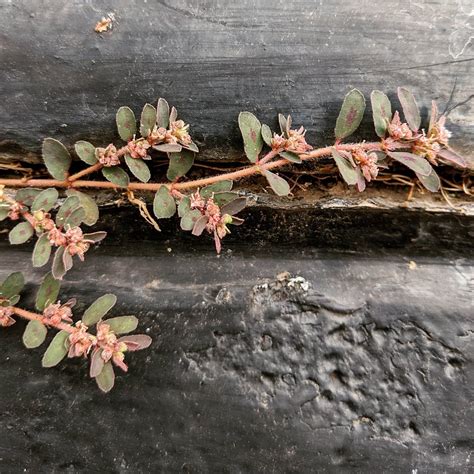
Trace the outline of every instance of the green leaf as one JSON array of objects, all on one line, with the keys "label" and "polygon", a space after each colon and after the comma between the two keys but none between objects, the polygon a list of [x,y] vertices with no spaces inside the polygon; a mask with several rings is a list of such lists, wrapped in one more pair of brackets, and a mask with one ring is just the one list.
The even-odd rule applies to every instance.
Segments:
[{"label": "green leaf", "polygon": [[86,214],[86,212],[83,207],[79,207],[75,209],[70,213],[70,214],[64,221],[64,227],[67,228],[71,228],[75,227],[80,226],[84,219]]},{"label": "green leaf", "polygon": [[283,151],[278,154],[281,156],[281,157],[291,162],[296,163],[301,163],[302,161],[298,154],[288,151]]},{"label": "green leaf", "polygon": [[440,178],[439,177],[434,169],[432,169],[432,172],[427,176],[417,173],[416,174],[423,186],[431,192],[438,192],[441,186]]},{"label": "green leaf", "polygon": [[283,136],[288,137],[288,132],[289,128],[287,119],[283,114],[279,113],[278,115],[278,119],[281,132],[282,135],[283,133]]},{"label": "green leaf", "polygon": [[371,101],[373,117],[376,134],[381,138],[385,137],[387,130],[388,124],[390,123],[392,116],[391,103],[387,96],[382,92],[378,90],[374,90],[371,94]]},{"label": "green leaf", "polygon": [[263,170],[263,173],[274,192],[279,196],[286,196],[290,193],[290,189],[289,185],[286,180],[282,178],[276,174],[271,172],[268,170]]},{"label": "green leaf", "polygon": [[82,321],[85,325],[90,326],[98,322],[112,309],[115,304],[117,299],[115,295],[111,294],[105,294],[92,303],[89,307],[83,314]]},{"label": "green leaf", "polygon": [[142,137],[147,137],[153,129],[155,125],[157,117],[157,111],[153,105],[146,103],[142,111],[140,123],[140,133]]},{"label": "green leaf", "polygon": [[417,173],[422,175],[427,176],[432,172],[432,168],[429,162],[424,158],[415,154],[407,152],[387,152],[387,155],[391,158],[403,164]]},{"label": "green leaf", "polygon": [[180,152],[183,148],[181,144],[163,143],[165,144],[156,145],[152,147],[154,149],[161,152],[171,153],[174,152]]},{"label": "green leaf", "polygon": [[2,304],[5,306],[14,306],[21,300],[20,295],[16,295],[12,297],[7,301],[7,304]]},{"label": "green leaf", "polygon": [[159,219],[172,217],[176,212],[176,204],[174,199],[171,195],[169,191],[166,186],[161,186],[155,195],[153,206],[155,216]]},{"label": "green leaf", "polygon": [[227,214],[232,216],[236,214],[245,208],[247,203],[247,199],[244,197],[237,197],[237,198],[228,203],[221,208],[221,211],[222,215]]},{"label": "green leaf", "polygon": [[16,201],[21,203],[25,205],[26,206],[31,206],[36,196],[42,192],[42,189],[32,188],[22,188],[24,189],[20,189],[16,192],[15,199]]},{"label": "green leaf", "polygon": [[169,110],[169,106],[166,100],[162,98],[161,97],[158,101],[157,108],[157,117],[156,122],[158,127],[168,128],[169,124],[169,116],[170,112]]},{"label": "green leaf", "polygon": [[0,221],[3,221],[7,217],[9,213],[10,207],[7,203],[7,205],[0,203]]},{"label": "green leaf", "polygon": [[94,165],[98,161],[95,154],[95,148],[90,142],[84,141],[79,141],[75,143],[74,147],[77,154],[81,160],[90,165]]},{"label": "green leaf", "polygon": [[219,206],[221,207],[238,198],[238,194],[234,192],[221,192],[219,193],[215,193],[213,198],[215,203]]},{"label": "green leaf", "polygon": [[241,112],[239,115],[238,121],[244,144],[244,148],[246,155],[250,162],[255,163],[263,147],[263,141],[261,133],[261,123],[251,112]]},{"label": "green leaf", "polygon": [[43,160],[50,175],[57,180],[64,180],[68,177],[68,173],[72,160],[72,159],[68,151],[61,142],[51,138],[47,138],[43,141],[42,152]]},{"label": "green leaf", "polygon": [[359,126],[362,120],[365,109],[365,99],[362,93],[358,89],[353,89],[346,95],[336,122],[335,133],[336,139],[340,140],[352,134]]},{"label": "green leaf", "polygon": [[112,167],[105,167],[101,170],[103,175],[107,180],[120,187],[126,188],[129,184],[129,177],[125,171],[117,166]]},{"label": "green leaf", "polygon": [[32,226],[27,222],[23,222],[18,224],[10,231],[9,236],[9,240],[12,245],[22,244],[29,240],[33,236],[34,230]]},{"label": "green leaf", "polygon": [[67,196],[75,196],[79,198],[81,206],[85,209],[85,216],[83,221],[85,225],[91,226],[95,224],[98,220],[99,216],[99,209],[94,199],[93,199],[88,195],[82,192],[72,189],[66,191]]},{"label": "green leaf", "polygon": [[35,306],[37,310],[42,312],[48,305],[56,302],[59,294],[60,288],[60,281],[54,278],[52,273],[50,271],[43,279],[41,284],[38,290],[36,298]]},{"label": "green leaf", "polygon": [[185,175],[191,168],[194,162],[194,153],[187,150],[183,150],[178,153],[170,153],[170,160],[168,169],[167,174],[167,178],[169,181],[173,181]]},{"label": "green leaf", "polygon": [[118,335],[123,334],[127,334],[133,331],[137,328],[138,324],[138,319],[134,316],[119,316],[121,317],[116,317],[108,319],[104,321],[110,328],[114,333]]},{"label": "green leaf", "polygon": [[20,272],[14,272],[7,277],[3,282],[0,287],[0,296],[9,299],[18,294],[21,293],[25,283],[23,274]]},{"label": "green leaf", "polygon": [[96,382],[100,390],[107,393],[113,388],[115,379],[115,375],[113,367],[110,361],[103,365],[104,366],[100,374],[95,377]]},{"label": "green leaf", "polygon": [[49,240],[48,233],[43,233],[37,240],[33,251],[32,258],[33,267],[37,267],[36,268],[44,266],[49,260],[51,253],[51,244]]},{"label": "green leaf", "polygon": [[170,123],[172,123],[176,121],[177,117],[177,109],[173,106],[172,105],[170,113],[169,118]]},{"label": "green leaf", "polygon": [[265,124],[262,124],[261,129],[261,133],[263,141],[269,146],[271,147],[272,137],[272,132],[269,126]]},{"label": "green leaf", "polygon": [[414,97],[410,91],[406,88],[398,87],[398,97],[402,107],[405,119],[409,126],[413,131],[417,131],[420,127],[421,123],[421,119],[419,110]]},{"label": "green leaf", "polygon": [[181,229],[185,231],[192,231],[197,220],[201,217],[201,213],[199,210],[195,209],[194,210],[190,210],[182,216],[180,223],[180,225]]},{"label": "green leaf", "polygon": [[80,200],[78,196],[68,196],[65,200],[59,209],[56,216],[55,222],[58,227],[64,226],[66,220],[71,214],[74,210],[80,206]]},{"label": "green leaf", "polygon": [[142,182],[146,183],[150,180],[151,176],[150,170],[146,163],[145,163],[143,159],[137,158],[136,159],[127,154],[125,157],[125,161],[129,169],[134,176]]},{"label": "green leaf", "polygon": [[200,191],[200,195],[205,199],[207,199],[211,197],[213,193],[227,192],[231,190],[233,186],[233,182],[230,180],[223,180],[225,181],[220,181],[210,185],[204,188]]},{"label": "green leaf", "polygon": [[61,362],[67,354],[69,349],[69,332],[62,330],[55,335],[47,349],[44,354],[42,360],[42,367],[46,368],[50,368],[55,366]]},{"label": "green leaf", "polygon": [[190,198],[189,196],[184,196],[181,200],[178,205],[178,217],[182,217],[191,210],[191,206],[190,208],[191,203]]},{"label": "green leaf", "polygon": [[98,231],[96,232],[83,234],[85,240],[90,240],[95,243],[97,243],[101,241],[107,236],[107,232],[103,231]]},{"label": "green leaf", "polygon": [[47,328],[41,322],[36,320],[31,320],[33,321],[29,321],[25,329],[22,339],[24,344],[26,348],[31,349],[39,347],[44,341],[46,337],[47,333]]},{"label": "green leaf", "polygon": [[51,210],[55,204],[59,196],[58,191],[54,188],[48,188],[37,195],[33,202],[31,207],[31,211],[33,212],[41,210],[47,212]]},{"label": "green leaf", "polygon": [[128,107],[124,106],[119,108],[116,115],[116,120],[117,128],[119,135],[122,140],[127,141],[131,140],[136,133],[136,119],[134,114],[132,110]]},{"label": "green leaf", "polygon": [[55,279],[61,280],[65,274],[66,272],[63,262],[63,255],[65,250],[64,247],[59,247],[56,251],[56,252],[53,259],[52,268],[52,273]]},{"label": "green leaf", "polygon": [[332,155],[341,174],[345,182],[350,185],[355,185],[358,180],[358,174],[356,170],[347,158],[344,157],[335,149],[332,150]]}]

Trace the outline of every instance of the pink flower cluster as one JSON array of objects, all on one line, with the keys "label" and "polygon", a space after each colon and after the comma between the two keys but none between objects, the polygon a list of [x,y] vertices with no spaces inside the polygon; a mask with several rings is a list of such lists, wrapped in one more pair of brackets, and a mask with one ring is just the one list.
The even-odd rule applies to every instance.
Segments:
[{"label": "pink flower cluster", "polygon": [[352,155],[355,161],[359,166],[366,181],[369,182],[377,177],[379,169],[378,170],[377,161],[378,159],[375,153],[368,154],[363,150],[359,148],[353,151]]},{"label": "pink flower cluster", "polygon": [[12,307],[8,306],[6,307],[0,307],[0,327],[7,327],[12,325],[15,324],[15,318],[14,320],[12,316],[14,313]]},{"label": "pink flower cluster", "polygon": [[148,149],[152,146],[149,142],[142,138],[143,139],[134,139],[129,141],[128,145],[128,151],[130,156],[135,159],[150,159],[150,156],[148,154]]},{"label": "pink flower cluster", "polygon": [[117,148],[113,144],[109,144],[106,148],[99,148],[101,147],[96,148],[96,157],[100,163],[106,167],[116,166],[120,164],[120,159],[117,153]]},{"label": "pink flower cluster", "polygon": [[65,250],[72,256],[77,255],[83,262],[84,258],[84,254],[90,249],[90,244],[95,242],[93,240],[89,240],[84,237],[81,227],[72,227],[64,232],[55,227],[49,231],[48,236],[51,244],[60,247],[60,246],[65,247]]},{"label": "pink flower cluster", "polygon": [[164,143],[169,144],[180,144],[187,146],[192,143],[192,139],[189,133],[189,124],[185,124],[183,120],[171,121],[169,129],[155,126],[147,138],[150,145],[156,145]]},{"label": "pink flower cluster", "polygon": [[312,149],[312,146],[307,143],[305,137],[306,131],[302,126],[297,130],[289,130],[286,138],[284,134],[280,135],[275,133],[272,139],[271,146],[273,150],[284,149],[284,150],[299,154],[304,153]]},{"label": "pink flower cluster", "polygon": [[66,303],[62,305],[60,301],[54,304],[50,304],[43,310],[43,315],[51,324],[56,325],[64,321],[65,322],[72,323],[72,310],[71,308],[75,305],[76,301],[75,299],[71,299]]},{"label": "pink flower cluster", "polygon": [[97,350],[102,349],[100,356],[105,364],[110,360],[125,372],[128,372],[128,367],[124,362],[124,352],[126,352],[128,348],[126,343],[119,341],[115,333],[110,330],[110,326],[104,322],[100,322],[97,326]]}]

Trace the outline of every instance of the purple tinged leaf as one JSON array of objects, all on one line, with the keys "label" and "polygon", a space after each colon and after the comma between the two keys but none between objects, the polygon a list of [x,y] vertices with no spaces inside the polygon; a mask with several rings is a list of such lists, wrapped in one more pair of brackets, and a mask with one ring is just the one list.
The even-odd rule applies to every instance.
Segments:
[{"label": "purple tinged leaf", "polygon": [[61,142],[51,138],[47,138],[43,141],[42,152],[42,157],[48,171],[53,178],[59,180],[64,180],[67,178],[72,159],[68,151]]},{"label": "purple tinged leaf", "polygon": [[63,264],[65,272],[67,272],[72,268],[73,264],[73,259],[69,252],[65,251],[63,254]]},{"label": "purple tinged leaf", "polygon": [[31,206],[33,203],[36,196],[42,192],[42,189],[32,188],[22,188],[24,189],[20,189],[16,192],[15,199],[16,201],[21,203],[25,205],[26,206]]},{"label": "purple tinged leaf", "polygon": [[244,150],[247,157],[251,163],[255,163],[263,147],[263,141],[261,133],[261,129],[262,127],[260,121],[251,112],[241,112],[238,117],[238,121],[244,144]]},{"label": "purple tinged leaf", "polygon": [[193,165],[194,161],[194,153],[187,150],[183,150],[179,153],[170,153],[170,158],[169,165],[167,173],[167,179],[170,181],[174,181],[179,178],[186,175]]},{"label": "purple tinged leaf", "polygon": [[279,196],[287,196],[290,192],[290,188],[288,182],[284,179],[276,174],[271,172],[268,170],[263,170],[263,173],[273,191]]},{"label": "purple tinged leaf", "polygon": [[23,343],[27,349],[31,349],[39,347],[44,341],[46,337],[47,333],[47,329],[44,324],[37,320],[30,320],[25,329],[22,339]]},{"label": "purple tinged leaf", "polygon": [[190,210],[181,217],[180,225],[181,229],[185,231],[192,231],[197,220],[201,217],[201,213],[199,210],[195,209],[194,210]]},{"label": "purple tinged leaf", "polygon": [[9,275],[3,282],[0,286],[0,296],[8,299],[13,297],[21,292],[23,288],[25,283],[23,274],[20,272],[14,272]]},{"label": "purple tinged leaf", "polygon": [[113,388],[115,381],[115,375],[113,367],[111,361],[105,363],[102,370],[99,375],[95,377],[96,382],[99,388],[102,392],[107,393]]},{"label": "purple tinged leaf", "polygon": [[433,99],[432,103],[430,117],[428,129],[428,136],[429,136],[435,125],[438,120],[438,110],[436,102]]},{"label": "purple tinged leaf", "polygon": [[272,138],[272,132],[269,126],[265,124],[262,124],[261,128],[261,132],[262,138],[266,145],[270,146],[271,148]]},{"label": "purple tinged leaf", "polygon": [[232,216],[243,210],[246,206],[248,200],[244,197],[240,197],[235,199],[221,208],[221,215],[228,214]]},{"label": "purple tinged leaf", "polygon": [[58,191],[54,188],[48,188],[43,191],[36,196],[31,207],[32,212],[43,210],[43,211],[48,212],[53,208],[59,196]]},{"label": "purple tinged leaf", "polygon": [[70,196],[66,198],[66,199],[59,209],[55,221],[58,227],[64,226],[66,220],[71,214],[74,210],[80,206],[80,201],[79,197],[75,196]]},{"label": "purple tinged leaf", "polygon": [[389,157],[403,164],[417,173],[422,175],[427,176],[432,172],[432,168],[429,162],[424,158],[415,154],[407,152],[393,152],[391,151],[386,153]]},{"label": "purple tinged leaf", "polygon": [[413,95],[408,89],[402,87],[398,87],[398,97],[402,107],[405,119],[409,126],[413,131],[417,131],[420,127],[421,123],[421,119],[419,110],[417,104]]},{"label": "purple tinged leaf", "polygon": [[18,224],[10,231],[9,236],[9,240],[10,244],[15,245],[23,244],[27,241],[33,236],[34,230],[29,222],[23,222]]},{"label": "purple tinged leaf", "polygon": [[62,330],[56,334],[44,354],[42,360],[42,367],[46,368],[50,368],[55,366],[61,362],[66,356],[68,352],[69,346],[69,332]]},{"label": "purple tinged leaf", "polygon": [[64,221],[64,226],[66,229],[75,227],[80,226],[84,219],[86,215],[86,211],[83,207],[79,207],[75,209],[70,213],[70,214]]},{"label": "purple tinged leaf", "polygon": [[32,258],[33,267],[38,268],[44,266],[49,260],[51,253],[52,247],[47,233],[43,233],[37,240],[33,251]]},{"label": "purple tinged leaf", "polygon": [[147,164],[142,159],[136,158],[136,159],[127,154],[125,157],[125,161],[129,169],[134,176],[139,180],[144,183],[148,182],[151,177],[151,173],[149,168]]},{"label": "purple tinged leaf", "polygon": [[62,279],[66,272],[63,262],[63,255],[65,251],[64,247],[59,247],[56,251],[55,255],[53,259],[52,268],[52,273],[55,279],[59,280],[63,280]]},{"label": "purple tinged leaf", "polygon": [[466,168],[468,164],[465,158],[459,155],[452,150],[450,149],[441,149],[437,154],[437,156],[441,158],[444,161],[449,163],[450,164],[454,164],[462,168]]},{"label": "purple tinged leaf", "polygon": [[90,142],[84,141],[79,141],[75,143],[74,147],[77,154],[81,160],[90,165],[94,165],[98,161],[95,154],[95,148]]},{"label": "purple tinged leaf", "polygon": [[282,135],[287,138],[288,134],[287,133],[289,127],[288,127],[287,123],[287,119],[283,114],[279,113],[278,116],[278,120],[281,132]]},{"label": "purple tinged leaf", "polygon": [[166,100],[162,98],[161,97],[158,101],[157,108],[157,118],[156,122],[158,127],[168,128],[169,124],[169,117],[170,113],[169,106]]},{"label": "purple tinged leaf", "polygon": [[154,215],[159,219],[172,217],[176,212],[176,203],[170,192],[166,186],[161,186],[158,190],[155,195],[153,206]]},{"label": "purple tinged leaf", "polygon": [[83,221],[87,226],[91,226],[95,224],[98,220],[99,216],[99,210],[97,205],[93,198],[86,194],[82,192],[78,191],[74,189],[70,189],[65,192],[69,196],[75,196],[79,198],[81,206],[84,208],[86,213]]},{"label": "purple tinged leaf", "polygon": [[169,153],[175,152],[179,152],[183,149],[182,145],[177,144],[173,144],[169,143],[171,144],[162,144],[153,146],[154,149],[158,151]]},{"label": "purple tinged leaf", "polygon": [[191,151],[195,153],[198,153],[199,151],[199,149],[197,145],[193,142],[192,142],[187,145],[183,145],[183,149]]},{"label": "purple tinged leaf", "polygon": [[136,126],[136,119],[134,114],[132,110],[128,107],[124,106],[119,108],[116,115],[116,120],[117,128],[119,135],[121,139],[127,142],[133,138],[137,131]]},{"label": "purple tinged leaf", "polygon": [[151,345],[152,341],[151,337],[147,335],[137,334],[139,335],[132,335],[124,336],[118,339],[118,342],[124,342],[127,346],[129,351],[133,351],[142,350],[147,348]]},{"label": "purple tinged leaf", "polygon": [[357,184],[358,180],[358,174],[355,167],[351,163],[347,158],[343,156],[334,148],[332,151],[333,160],[334,159],[341,175],[346,183],[349,185],[353,185]]},{"label": "purple tinged leaf", "polygon": [[427,176],[417,173],[416,174],[423,186],[431,192],[436,192],[440,190],[441,184],[439,177],[434,169],[432,169],[432,172]]},{"label": "purple tinged leaf", "polygon": [[55,303],[58,297],[60,289],[60,282],[54,278],[50,271],[44,278],[37,293],[36,299],[35,306],[37,310],[42,312],[49,304]]},{"label": "purple tinged leaf", "polygon": [[192,234],[196,236],[200,236],[203,232],[205,229],[208,222],[208,216],[202,215],[202,216],[198,218],[194,225],[192,232]]},{"label": "purple tinged leaf", "polygon": [[335,136],[338,141],[352,134],[359,126],[362,120],[365,109],[365,99],[362,93],[358,89],[353,89],[346,95],[336,122],[335,132]]},{"label": "purple tinged leaf", "polygon": [[383,92],[377,90],[373,90],[371,94],[371,99],[372,111],[375,129],[377,135],[382,138],[386,135],[388,124],[390,123],[392,116],[392,112],[390,100],[388,98]]},{"label": "purple tinged leaf", "polygon": [[117,166],[107,167],[102,168],[102,174],[107,180],[120,187],[126,188],[129,184],[129,177],[124,170]]},{"label": "purple tinged leaf", "polygon": [[90,377],[93,378],[98,377],[100,373],[101,373],[104,367],[105,363],[102,357],[101,356],[103,351],[100,349],[96,348],[92,353],[91,357],[90,370]]},{"label": "purple tinged leaf", "polygon": [[173,106],[171,109],[169,118],[170,124],[176,121],[177,117],[177,109]]}]

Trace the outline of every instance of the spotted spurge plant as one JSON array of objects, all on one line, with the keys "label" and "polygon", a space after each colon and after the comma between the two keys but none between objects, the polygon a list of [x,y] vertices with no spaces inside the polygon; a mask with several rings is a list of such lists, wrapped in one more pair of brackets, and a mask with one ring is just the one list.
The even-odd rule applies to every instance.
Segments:
[{"label": "spotted spurge plant", "polygon": [[[115,303],[114,295],[104,295],[91,305],[80,321],[72,323],[73,299],[63,304],[58,301],[59,281],[72,266],[74,257],[83,260],[87,250],[106,236],[103,231],[84,232],[81,226],[95,226],[99,216],[98,206],[86,189],[105,189],[121,191],[139,209],[142,216],[159,231],[158,220],[179,216],[181,229],[197,236],[206,233],[213,237],[217,253],[221,251],[221,241],[230,231],[230,225],[240,225],[244,222],[237,214],[246,207],[246,198],[232,190],[234,181],[260,174],[277,196],[284,197],[291,193],[290,184],[274,170],[297,166],[302,163],[332,160],[344,181],[362,192],[369,182],[377,180],[380,172],[403,164],[421,185],[433,193],[443,188],[435,168],[441,164],[464,170],[468,178],[472,172],[466,160],[449,147],[450,132],[445,128],[446,117],[439,114],[436,104],[432,103],[429,121],[424,129],[415,98],[406,88],[398,88],[398,96],[405,121],[382,91],[372,91],[370,99],[377,140],[371,142],[343,143],[358,128],[364,116],[366,101],[361,91],[354,89],[345,96],[335,127],[335,142],[319,149],[307,144],[304,126],[293,127],[292,116],[278,115],[278,132],[274,131],[249,111],[240,112],[238,119],[246,157],[250,164],[237,170],[189,180],[184,179],[192,168],[199,149],[191,137],[189,126],[177,117],[177,111],[161,98],[156,105],[145,104],[138,124],[131,108],[121,106],[116,115],[117,132],[123,143],[95,144],[80,140],[73,146],[77,157],[89,166],[71,175],[72,157],[68,149],[54,138],[45,138],[42,149],[43,162],[52,179],[0,178],[0,220],[11,220],[15,224],[9,234],[10,244],[18,245],[36,237],[32,264],[37,268],[47,264],[53,251],[52,270],[45,278],[38,294],[36,309],[41,313],[32,313],[17,306],[24,279],[17,273],[10,275],[0,288],[0,326],[10,326],[18,316],[29,320],[23,339],[26,347],[37,347],[44,342],[48,327],[58,330],[43,358],[43,365],[50,368],[66,357],[86,356],[90,358],[90,374],[104,391],[110,390],[114,380],[113,364],[124,370],[123,353],[146,348],[152,340],[145,335],[125,336],[137,327],[137,319],[132,316],[103,319]],[[152,172],[149,166],[158,156],[167,160],[167,182],[151,183]],[[145,201],[135,196],[135,192],[154,192],[153,217]],[[84,180],[90,174],[98,180]],[[95,324],[95,334],[88,330]]]},{"label": "spotted spurge plant", "polygon": [[114,365],[127,373],[128,368],[124,360],[126,353],[148,348],[152,341],[148,335],[138,334],[131,334],[138,327],[138,319],[134,316],[121,316],[104,319],[116,302],[115,294],[107,294],[100,297],[85,310],[80,320],[73,322],[73,309],[76,303],[76,299],[71,299],[62,304],[58,299],[61,283],[49,272],[44,278],[36,294],[35,313],[19,307],[20,295],[24,286],[24,278],[20,271],[9,275],[0,286],[0,327],[8,327],[15,324],[17,317],[28,321],[22,339],[26,348],[33,349],[40,347],[47,338],[49,328],[57,331],[43,355],[42,366],[48,369],[57,365],[65,358],[82,357],[89,359],[90,363],[89,373],[102,391],[107,392],[113,388],[115,379]]}]

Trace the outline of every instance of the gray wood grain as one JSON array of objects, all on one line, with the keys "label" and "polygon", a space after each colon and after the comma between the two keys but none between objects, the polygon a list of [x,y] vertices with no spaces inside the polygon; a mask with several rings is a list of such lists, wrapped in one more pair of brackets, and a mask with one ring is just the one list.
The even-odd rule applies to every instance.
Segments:
[{"label": "gray wood grain", "polygon": [[[472,32],[471,2],[467,0],[430,1],[381,0],[319,1],[230,0],[94,1],[24,0],[12,2],[0,0],[0,81],[2,88],[0,107],[0,140],[8,139],[37,151],[43,136],[55,136],[70,146],[79,138],[95,138],[98,145],[114,138],[114,113],[119,106],[128,104],[138,112],[143,104],[163,95],[176,106],[200,142],[205,142],[204,154],[223,156],[240,146],[236,121],[238,111],[245,109],[253,111],[266,121],[274,125],[277,112],[293,113],[296,124],[308,126],[310,142],[321,144],[329,141],[342,98],[351,87],[360,88],[367,96],[374,87],[393,93],[399,84],[413,89],[425,111],[432,98],[440,101],[442,111],[447,107],[457,149],[472,156],[474,93],[473,69],[474,51],[470,43]],[[95,23],[109,12],[115,16],[113,30],[101,35],[94,32]],[[361,131],[368,138],[374,135],[368,112]]]}]

